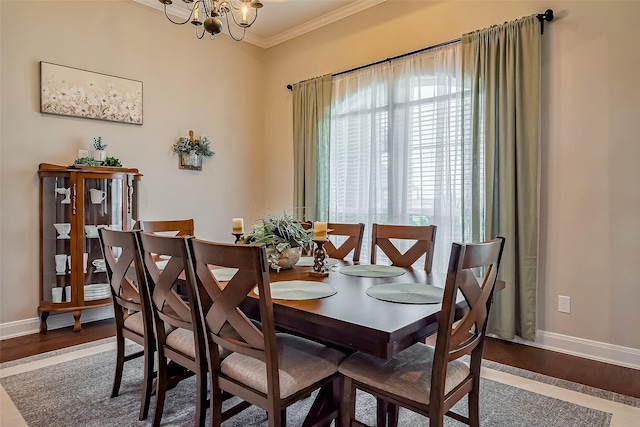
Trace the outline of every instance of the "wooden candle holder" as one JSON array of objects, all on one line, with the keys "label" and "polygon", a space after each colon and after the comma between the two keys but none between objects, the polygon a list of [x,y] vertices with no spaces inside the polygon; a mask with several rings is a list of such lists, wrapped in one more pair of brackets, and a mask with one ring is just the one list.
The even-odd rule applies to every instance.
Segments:
[{"label": "wooden candle holder", "polygon": [[329,274],[329,270],[326,264],[326,252],[323,246],[326,240],[318,240],[314,239],[313,241],[316,245],[314,252],[314,261],[313,270],[309,274],[314,277],[327,277]]}]

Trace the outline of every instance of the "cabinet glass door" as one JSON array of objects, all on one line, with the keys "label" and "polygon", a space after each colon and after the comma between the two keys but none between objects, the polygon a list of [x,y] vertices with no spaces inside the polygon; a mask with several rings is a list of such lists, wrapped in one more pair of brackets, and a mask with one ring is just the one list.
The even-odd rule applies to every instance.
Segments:
[{"label": "cabinet glass door", "polygon": [[91,301],[102,300],[111,296],[106,271],[105,262],[99,242],[98,233],[98,228],[105,227],[116,230],[123,230],[123,223],[125,219],[123,208],[125,182],[124,178],[86,178],[84,182],[84,198],[83,239],[84,243],[83,262],[84,279],[83,284],[83,298],[86,304]]},{"label": "cabinet glass door", "polygon": [[71,301],[71,283],[72,225],[72,214],[71,210],[72,196],[72,183],[68,176],[47,176],[42,179],[42,201],[43,205],[42,214],[42,273],[43,277],[42,300],[50,303],[63,304]]}]

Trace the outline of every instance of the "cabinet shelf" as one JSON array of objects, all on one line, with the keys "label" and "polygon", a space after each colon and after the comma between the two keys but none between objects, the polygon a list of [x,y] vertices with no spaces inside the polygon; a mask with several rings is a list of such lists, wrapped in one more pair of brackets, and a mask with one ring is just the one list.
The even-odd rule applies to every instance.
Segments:
[{"label": "cabinet shelf", "polygon": [[81,329],[80,317],[83,310],[112,305],[108,289],[84,286],[107,283],[106,271],[96,229],[101,226],[124,230],[130,230],[137,219],[137,184],[142,176],[137,169],[104,167],[68,167],[44,163],[39,166],[40,194],[40,300],[38,311],[41,320],[40,331],[46,332],[48,315],[73,311],[75,332]]}]

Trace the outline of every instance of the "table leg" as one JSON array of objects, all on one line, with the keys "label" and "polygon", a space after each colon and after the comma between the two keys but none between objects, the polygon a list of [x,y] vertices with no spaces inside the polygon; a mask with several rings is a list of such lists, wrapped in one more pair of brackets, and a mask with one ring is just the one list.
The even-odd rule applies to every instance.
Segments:
[{"label": "table leg", "polygon": [[338,417],[338,408],[335,404],[334,393],[335,388],[341,386],[334,384],[340,381],[337,379],[332,382],[322,387],[321,388],[316,397],[309,412],[302,425],[303,427],[316,426],[330,426],[331,422]]}]

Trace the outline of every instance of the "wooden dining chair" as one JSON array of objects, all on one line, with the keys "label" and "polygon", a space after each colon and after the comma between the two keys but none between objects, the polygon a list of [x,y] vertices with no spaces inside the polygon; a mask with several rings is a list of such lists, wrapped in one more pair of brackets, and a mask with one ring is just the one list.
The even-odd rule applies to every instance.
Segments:
[{"label": "wooden dining chair", "polygon": [[[199,310],[200,304],[195,293],[194,276],[187,237],[167,236],[160,236],[148,233],[140,233],[140,248],[146,279],[149,286],[152,311],[154,318],[158,358],[156,404],[153,426],[159,426],[161,422],[167,390],[183,379],[196,375],[196,425],[203,426],[205,422],[207,403],[207,363],[203,321]],[[161,271],[154,260],[159,256],[167,257],[168,261]],[[177,289],[179,283],[186,294],[182,297]],[[171,359],[170,365],[166,359]]]},{"label": "wooden dining chair", "polygon": [[[207,333],[210,367],[212,425],[218,427],[221,422],[237,413],[239,409],[232,409],[222,412],[221,399],[223,390],[267,411],[269,427],[285,425],[287,406],[308,396],[313,390],[321,389],[319,395],[333,402],[333,408],[313,404],[305,425],[327,425],[338,416],[339,400],[339,378],[336,368],[345,355],[339,351],[305,339],[283,333],[276,334],[269,278],[269,266],[264,245],[237,245],[208,242],[192,238],[191,243],[196,281]],[[243,311],[242,304],[253,289],[257,290],[259,302],[259,322],[251,321]],[[216,280],[211,271],[214,267],[237,268],[237,273],[224,286]],[[220,357],[220,349],[232,352],[223,361]]]},{"label": "wooden dining chair", "polygon": [[[409,268],[422,256],[425,255],[424,268],[427,273],[431,273],[436,233],[436,226],[390,225],[377,224],[373,223],[372,228],[371,257],[371,264],[376,264],[377,252],[377,246],[386,255],[394,266]],[[401,253],[391,239],[410,240],[415,241],[410,248],[403,253]]]},{"label": "wooden dining chair", "polygon": [[140,227],[144,232],[165,235],[173,235],[181,237],[184,236],[194,236],[194,219],[184,219],[182,220],[167,220],[145,221],[139,221]]},{"label": "wooden dining chair", "polygon": [[[143,356],[144,364],[144,370],[139,418],[143,420],[147,418],[152,392],[155,344],[151,307],[148,290],[142,269],[134,269],[135,265],[141,265],[136,232],[128,231],[116,231],[104,228],[98,228],[98,235],[106,266],[107,277],[109,281],[113,304],[116,329],[116,366],[114,380],[111,394],[112,398],[118,396],[122,378],[124,363]],[[143,350],[125,355],[125,337],[142,346]],[[127,275],[133,270],[135,279]],[[120,257],[115,258],[114,251],[118,252]]]},{"label": "wooden dining chair", "polygon": [[[479,426],[479,389],[481,361],[487,321],[505,240],[500,236],[488,242],[473,244],[453,244],[446,279],[435,348],[422,343],[418,343],[401,352],[392,360],[384,360],[358,352],[347,358],[338,368],[344,379],[343,400],[341,426],[350,426],[354,423],[356,389],[372,394],[381,401],[387,402],[388,408],[384,412],[390,427],[397,426],[397,407],[404,407],[428,417],[430,427],[442,427],[445,415],[471,426]],[[458,290],[462,293],[470,308],[454,326]],[[468,417],[449,411],[464,395],[468,395]],[[486,271],[480,285],[472,269],[484,267]],[[471,355],[470,366],[459,360],[463,355]],[[378,425],[385,425],[385,420],[378,419]]]},{"label": "wooden dining chair", "polygon": [[[352,261],[355,263],[359,262],[364,234],[365,223],[328,223],[327,227],[329,240],[323,246],[327,253],[327,257],[343,260],[349,253],[353,252]],[[337,241],[330,238],[333,236],[345,236],[348,238],[336,247]]]}]

